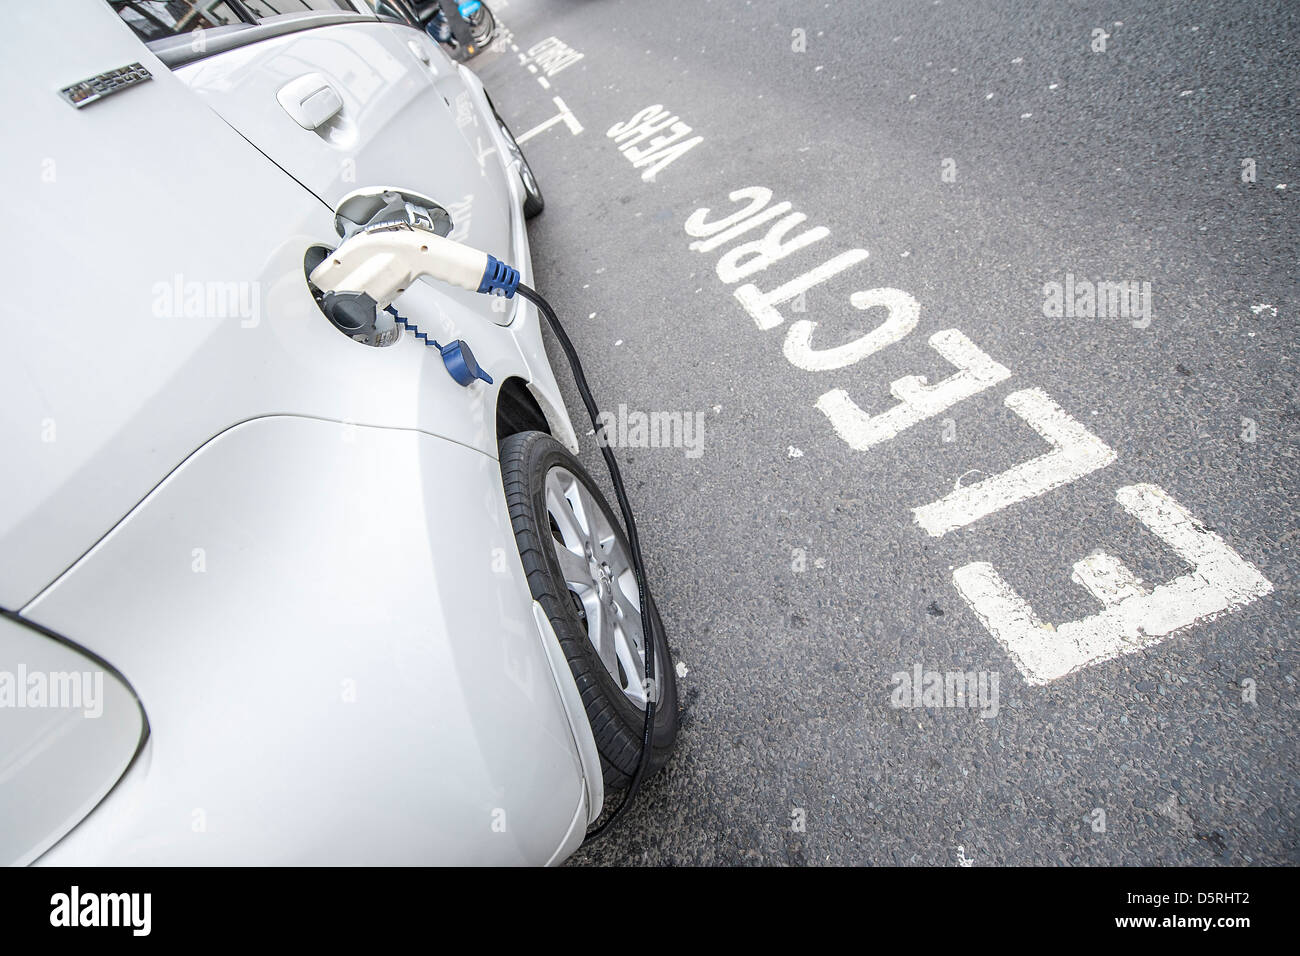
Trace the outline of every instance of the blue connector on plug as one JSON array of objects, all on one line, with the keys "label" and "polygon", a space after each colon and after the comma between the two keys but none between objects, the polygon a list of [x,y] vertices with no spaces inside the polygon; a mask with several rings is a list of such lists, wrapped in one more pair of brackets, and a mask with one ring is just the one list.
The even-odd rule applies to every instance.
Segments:
[{"label": "blue connector on plug", "polygon": [[460,339],[447,345],[442,345],[435,340],[429,338],[412,323],[398,313],[394,307],[388,306],[385,310],[393,316],[396,323],[412,333],[414,337],[426,345],[439,351],[446,370],[456,383],[466,388],[476,380],[480,380],[488,384],[493,384],[493,377],[479,365],[468,343]]},{"label": "blue connector on plug", "polygon": [[504,263],[489,254],[487,260],[487,265],[484,271],[481,283],[476,292],[481,293],[493,293],[498,291],[506,297],[513,297],[520,282],[520,274],[516,269]]}]

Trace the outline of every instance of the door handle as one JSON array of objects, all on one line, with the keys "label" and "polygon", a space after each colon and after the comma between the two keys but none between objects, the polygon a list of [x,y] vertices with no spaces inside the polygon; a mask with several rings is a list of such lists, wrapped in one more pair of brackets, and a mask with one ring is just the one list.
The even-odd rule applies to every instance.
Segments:
[{"label": "door handle", "polygon": [[409,40],[407,45],[419,60],[426,65],[430,65],[431,59],[430,55],[423,45],[417,41]]},{"label": "door handle", "polygon": [[278,92],[277,99],[286,112],[304,129],[315,130],[341,111],[343,104],[342,98],[336,89],[320,73],[309,73],[287,83]]}]

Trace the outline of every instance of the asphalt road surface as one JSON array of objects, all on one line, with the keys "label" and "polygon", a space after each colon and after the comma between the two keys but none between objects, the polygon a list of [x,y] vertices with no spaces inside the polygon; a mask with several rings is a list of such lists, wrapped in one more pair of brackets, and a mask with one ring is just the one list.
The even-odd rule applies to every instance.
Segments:
[{"label": "asphalt road surface", "polygon": [[[528,154],[548,204],[531,228],[537,284],[564,316],[600,403],[624,424],[619,451],[676,661],[683,707],[679,751],[614,833],[575,856],[575,863],[722,864],[1297,864],[1297,693],[1297,230],[1300,7],[1285,0],[1186,3],[832,2],[497,0],[501,35],[473,64]],[[638,414],[658,415],[659,440],[641,440]],[[601,471],[593,436],[584,435],[586,460]]]}]

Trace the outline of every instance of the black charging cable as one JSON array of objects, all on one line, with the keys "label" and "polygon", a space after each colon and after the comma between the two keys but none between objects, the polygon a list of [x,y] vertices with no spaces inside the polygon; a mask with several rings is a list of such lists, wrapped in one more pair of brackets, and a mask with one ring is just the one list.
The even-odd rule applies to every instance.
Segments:
[{"label": "black charging cable", "polygon": [[521,282],[515,292],[534,304],[546,319],[568,361],[576,386],[593,424],[609,473],[625,526],[639,592],[645,636],[645,675],[652,693],[648,693],[641,753],[634,775],[617,808],[585,836],[586,842],[591,842],[600,837],[624,811],[639,790],[651,757],[657,693],[655,678],[655,651],[659,634],[657,617],[654,611],[634,517],[615,457],[604,435],[604,425],[575,349],[553,309],[540,293]]}]

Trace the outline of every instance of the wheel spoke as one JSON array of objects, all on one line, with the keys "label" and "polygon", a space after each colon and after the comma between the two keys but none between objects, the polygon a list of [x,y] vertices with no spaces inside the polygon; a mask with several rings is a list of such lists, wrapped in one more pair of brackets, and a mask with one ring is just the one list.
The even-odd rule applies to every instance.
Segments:
[{"label": "wheel spoke", "polygon": [[[613,588],[614,600],[623,613],[624,626],[634,630],[636,639],[643,642],[644,628],[638,600],[630,595],[625,591],[621,581],[616,578]],[[635,580],[633,579],[631,586],[632,593],[636,594]]]},{"label": "wheel spoke", "polygon": [[596,614],[597,618],[595,632],[597,639],[595,644],[598,655],[611,675],[618,679],[618,653],[616,645],[616,638],[612,615],[606,607],[598,607]]},{"label": "wheel spoke", "polygon": [[570,548],[579,548],[584,544],[589,542],[589,535],[571,507],[569,501],[554,487],[548,482],[546,493],[546,502],[549,515],[556,523],[564,539],[564,543]]},{"label": "wheel spoke", "polygon": [[592,538],[591,514],[594,510],[597,514],[600,510],[591,503],[585,489],[581,484],[574,481],[570,487],[565,490],[564,499],[569,505],[582,534],[584,540],[594,545]]},{"label": "wheel spoke", "polygon": [[616,629],[616,639],[617,655],[629,679],[629,690],[635,689],[637,698],[644,698],[644,682],[645,678],[644,661],[640,652],[633,642],[628,629],[621,626]]},{"label": "wheel spoke", "polygon": [[583,501],[584,511],[588,518],[587,526],[589,530],[593,545],[599,545],[599,551],[607,555],[618,549],[614,529],[606,517],[603,510],[586,489],[579,485],[579,494]]},{"label": "wheel spoke", "polygon": [[645,622],[640,603],[636,578],[626,543],[622,541],[611,517],[607,516],[601,495],[564,467],[553,467],[545,479],[545,505],[563,541],[554,541],[555,554],[566,586],[582,606],[588,639],[601,664],[631,702],[641,709],[648,705],[645,685]]}]

